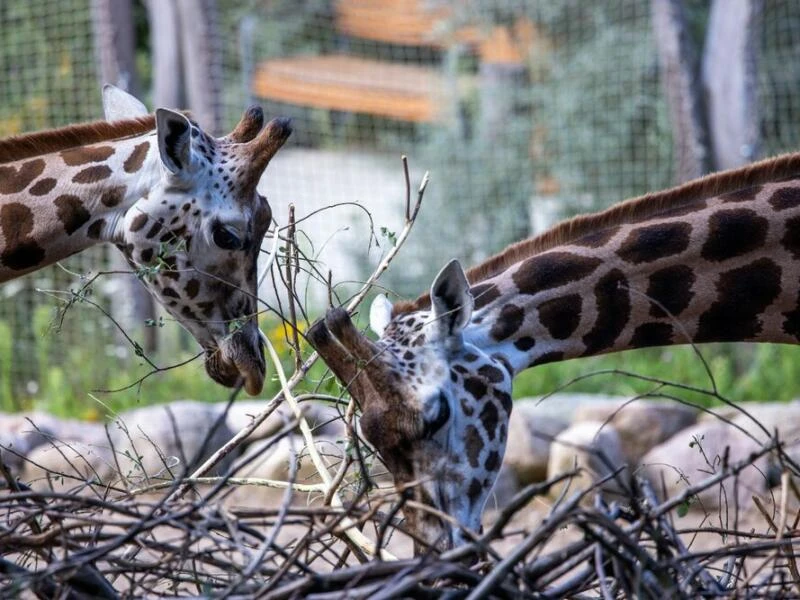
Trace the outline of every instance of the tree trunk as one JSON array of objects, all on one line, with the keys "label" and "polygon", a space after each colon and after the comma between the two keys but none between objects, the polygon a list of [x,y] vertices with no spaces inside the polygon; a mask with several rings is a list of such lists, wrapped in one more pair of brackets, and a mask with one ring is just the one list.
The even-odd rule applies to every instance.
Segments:
[{"label": "tree trunk", "polygon": [[653,0],[652,5],[653,28],[658,51],[662,82],[667,100],[674,134],[674,178],[678,184],[700,176],[708,171],[709,163],[708,145],[701,91],[696,76],[696,52],[689,34],[682,0]]},{"label": "tree trunk", "polygon": [[219,17],[216,0],[177,0],[181,31],[181,46],[184,59],[185,91],[187,100],[194,117],[205,130],[215,135],[221,134],[222,120],[222,104],[221,100],[222,80],[222,42],[220,34]]},{"label": "tree trunk", "polygon": [[[96,53],[98,54],[99,76],[103,83],[112,83],[138,97],[140,94],[139,83],[135,68],[135,34],[133,28],[132,5],[131,0],[92,0],[92,9]],[[156,319],[156,307],[153,299],[139,280],[131,275],[119,275],[115,281],[116,299],[112,304],[112,315],[125,328],[138,333],[144,328],[143,345],[144,350],[149,353],[156,352],[158,344],[156,327],[145,327],[145,321]],[[111,253],[111,266],[114,271],[128,271],[129,268],[121,253],[115,251]]]},{"label": "tree trunk", "polygon": [[150,30],[153,70],[153,103],[155,107],[176,108],[185,108],[185,97],[183,93],[183,73],[181,47],[181,27],[177,6],[174,0],[149,0],[147,4]]},{"label": "tree trunk", "polygon": [[715,0],[711,8],[702,67],[702,77],[709,114],[708,120],[714,168],[722,170],[747,164],[757,158],[760,152],[759,115],[757,97],[757,73],[759,50],[760,25],[763,8],[763,0]]}]

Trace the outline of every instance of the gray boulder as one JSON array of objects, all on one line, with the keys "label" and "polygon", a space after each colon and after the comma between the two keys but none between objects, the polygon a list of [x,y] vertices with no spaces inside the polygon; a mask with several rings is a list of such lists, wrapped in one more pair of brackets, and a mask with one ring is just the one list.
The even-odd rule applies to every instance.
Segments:
[{"label": "gray boulder", "polygon": [[699,411],[695,408],[666,400],[628,399],[614,399],[601,402],[584,403],[576,410],[573,422],[597,421],[612,424],[619,435],[624,455],[630,464],[637,464],[649,450],[668,439],[681,430],[692,425],[696,422]]},{"label": "gray boulder", "polygon": [[[557,435],[551,447],[548,468],[548,478],[572,471],[576,466],[579,470],[577,475],[561,483],[551,487],[550,494],[553,499],[559,497],[566,486],[570,493],[579,490],[586,490],[618,469],[622,469],[618,474],[602,484],[598,490],[607,495],[613,496],[622,493],[630,481],[630,470],[623,452],[620,437],[613,426],[600,422],[585,421],[571,426]],[[589,494],[584,501],[589,505],[593,500],[593,494]]]},{"label": "gray boulder", "polygon": [[519,485],[524,485],[546,479],[551,442],[556,435],[568,426],[568,421],[542,409],[535,399],[519,400],[514,403],[508,429],[508,439],[503,463],[514,475]]}]

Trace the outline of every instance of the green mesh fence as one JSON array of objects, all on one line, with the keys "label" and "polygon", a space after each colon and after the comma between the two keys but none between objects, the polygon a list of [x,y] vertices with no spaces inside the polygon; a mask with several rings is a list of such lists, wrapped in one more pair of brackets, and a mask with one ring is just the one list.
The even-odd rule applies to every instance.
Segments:
[{"label": "green mesh fence", "polygon": [[[311,0],[217,1],[222,128],[227,131],[250,102],[262,104],[269,115],[292,115],[296,131],[289,145],[274,160],[263,183],[279,222],[285,223],[290,202],[300,217],[336,203],[361,203],[371,214],[379,247],[371,242],[365,211],[350,206],[317,214],[301,224],[308,253],[318,255],[339,281],[358,281],[385,251],[402,222],[404,183],[399,155],[408,155],[414,183],[430,170],[432,182],[416,229],[385,284],[409,297],[420,293],[443,263],[453,257],[471,264],[559,218],[672,184],[672,128],[660,80],[650,3],[644,0],[559,1],[541,0],[358,2]],[[43,396],[86,399],[88,392],[136,379],[140,362],[98,311],[76,306],[56,328],[60,299],[45,290],[67,291],[81,284],[76,275],[105,267],[105,252],[88,252],[65,263],[0,287],[0,409],[34,406]],[[0,4],[0,136],[102,117],[90,0],[4,0]],[[766,0],[759,26],[758,101],[763,156],[797,149],[800,135],[796,89],[800,76],[800,8],[793,1]],[[147,12],[143,3],[134,2],[138,76],[147,91],[153,79]],[[161,394],[224,397],[224,391],[195,376],[205,391],[189,387],[179,377],[165,388],[143,388],[135,397]],[[702,49],[709,2],[686,0],[689,33]],[[159,332],[163,357],[192,351],[171,322]],[[321,282],[303,283],[310,307],[322,307],[326,296]],[[114,300],[114,284],[102,283],[94,288],[96,302],[108,308]],[[388,99],[376,108],[370,85],[382,84]],[[143,324],[128,332],[139,340]]]}]

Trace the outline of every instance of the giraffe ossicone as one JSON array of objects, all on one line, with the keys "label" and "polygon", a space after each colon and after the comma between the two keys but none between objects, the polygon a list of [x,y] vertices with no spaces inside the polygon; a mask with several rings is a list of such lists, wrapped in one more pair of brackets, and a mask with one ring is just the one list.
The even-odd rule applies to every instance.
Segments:
[{"label": "giraffe ossicone", "polygon": [[[479,531],[482,512],[501,465],[507,438],[513,376],[524,369],[545,363],[642,347],[727,341],[800,344],[800,153],[772,158],[743,168],[712,175],[678,187],[629,200],[602,212],[566,221],[538,236],[515,244],[466,273],[453,261],[436,278],[429,293],[411,302],[399,302],[390,307],[385,298],[377,298],[370,311],[370,324],[379,337],[374,342],[356,328],[345,311],[333,308],[308,331],[309,341],[362,408],[361,428],[365,438],[377,449],[400,490],[417,481],[412,492],[418,504],[404,508],[409,527],[430,544],[446,548],[465,540],[464,530]],[[455,524],[424,511],[423,504],[451,516]]]},{"label": "giraffe ossicone", "polygon": [[257,261],[263,239],[271,221],[271,208],[255,188],[269,161],[289,137],[291,129],[288,119],[274,119],[265,126],[263,113],[259,107],[250,107],[232,132],[223,138],[212,138],[184,114],[160,107],[152,117],[139,100],[110,85],[103,90],[104,112],[111,121],[77,125],[0,140],[0,283],[22,276],[104,241],[116,245],[152,295],[200,343],[206,354],[206,370],[214,380],[229,387],[242,383],[250,395],[261,391],[266,369],[257,320]]}]

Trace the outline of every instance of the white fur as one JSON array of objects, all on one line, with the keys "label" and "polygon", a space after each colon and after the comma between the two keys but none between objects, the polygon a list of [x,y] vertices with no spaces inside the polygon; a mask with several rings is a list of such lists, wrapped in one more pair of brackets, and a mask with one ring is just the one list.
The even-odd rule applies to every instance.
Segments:
[{"label": "white fur", "polygon": [[379,294],[373,301],[370,308],[370,329],[380,337],[389,323],[391,319],[392,308],[392,304],[384,294]]}]

